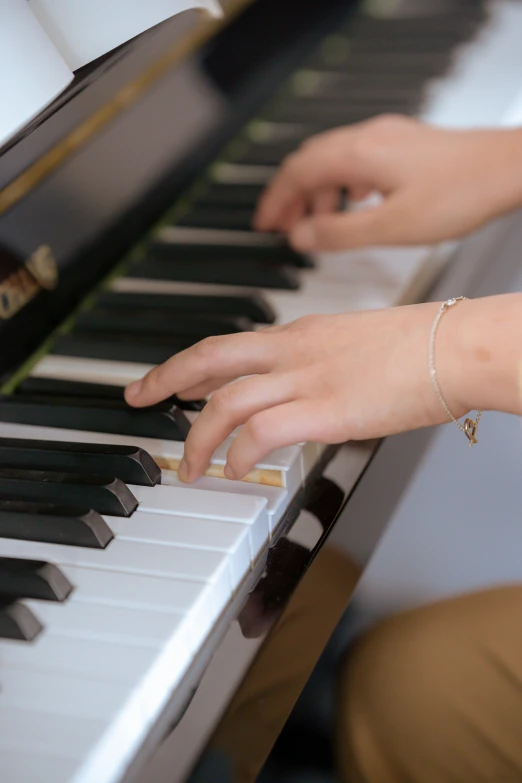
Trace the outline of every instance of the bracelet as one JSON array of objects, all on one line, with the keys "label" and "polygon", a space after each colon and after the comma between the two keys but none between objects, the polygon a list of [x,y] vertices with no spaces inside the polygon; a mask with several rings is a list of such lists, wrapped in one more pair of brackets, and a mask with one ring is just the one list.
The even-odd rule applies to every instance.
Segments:
[{"label": "bracelet", "polygon": [[482,415],[482,411],[478,411],[475,419],[471,418],[466,418],[463,425],[455,418],[449,409],[444,399],[439,386],[436,375],[434,356],[434,349],[436,333],[441,319],[448,309],[463,301],[468,297],[460,296],[448,300],[441,305],[433,324],[430,337],[429,354],[429,363],[430,373],[433,385],[438,398],[443,408],[448,416],[468,438],[470,447],[479,441],[477,441],[476,434],[479,422]]}]

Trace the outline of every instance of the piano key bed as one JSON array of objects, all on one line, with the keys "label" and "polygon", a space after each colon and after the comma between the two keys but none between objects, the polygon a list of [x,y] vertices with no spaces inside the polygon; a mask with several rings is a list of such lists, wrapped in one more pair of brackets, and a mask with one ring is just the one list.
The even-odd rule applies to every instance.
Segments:
[{"label": "piano key bed", "polygon": [[[295,253],[278,237],[256,235],[250,227],[254,207],[264,184],[285,155],[311,133],[388,111],[437,116],[437,94],[430,105],[426,85],[446,74],[461,45],[473,38],[485,18],[481,6],[458,6],[441,13],[383,18],[362,14],[326,39],[223,155],[76,314],[54,336],[46,354],[34,356],[4,388],[0,406],[0,777],[8,783],[115,783],[120,780],[161,712],[170,704],[169,719],[174,721],[223,635],[265,569],[268,552],[292,524],[336,450],[316,444],[301,444],[271,453],[243,482],[223,480],[222,471],[233,434],[216,452],[207,476],[187,487],[176,478],[184,439],[205,401],[183,404],[174,398],[147,410],[129,410],[123,401],[122,388],[160,362],[209,335],[247,331],[315,312],[329,313],[394,305],[419,300],[445,256],[430,249],[366,251],[311,259]],[[350,492],[373,450],[361,446],[364,458],[345,486]]]}]

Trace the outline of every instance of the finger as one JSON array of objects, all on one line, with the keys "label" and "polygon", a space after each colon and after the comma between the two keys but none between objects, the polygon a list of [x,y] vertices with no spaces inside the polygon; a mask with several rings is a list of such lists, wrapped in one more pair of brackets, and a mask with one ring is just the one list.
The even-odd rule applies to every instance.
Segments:
[{"label": "finger", "polygon": [[409,226],[408,213],[391,206],[390,202],[384,202],[382,206],[351,212],[312,216],[300,222],[292,231],[289,237],[289,241],[293,248],[301,252],[336,251],[368,246],[394,245],[400,239],[401,244],[408,244]]},{"label": "finger", "polygon": [[290,401],[295,395],[295,386],[292,375],[271,373],[266,375],[250,377],[222,388],[214,394],[192,426],[185,444],[181,479],[188,481],[194,480],[205,472],[216,449],[238,426],[260,411]]},{"label": "finger", "polygon": [[368,185],[360,185],[352,188],[349,193],[349,201],[355,203],[362,201],[369,197],[372,193],[372,188]]},{"label": "finger", "polygon": [[328,413],[326,403],[318,404],[316,400],[307,399],[292,401],[263,410],[253,415],[244,425],[228,451],[225,473],[230,479],[241,479],[258,463],[275,449],[307,441],[323,442],[325,431],[322,426]]},{"label": "finger", "polygon": [[226,377],[213,377],[203,383],[191,387],[178,392],[177,395],[180,399],[187,400],[194,400],[204,398],[216,390],[236,380],[236,378],[228,376]]},{"label": "finger", "polygon": [[341,203],[341,194],[339,189],[335,188],[328,188],[317,193],[312,199],[312,213],[316,215],[329,214],[335,213],[339,211]]},{"label": "finger", "polygon": [[281,233],[286,234],[302,219],[308,215],[309,209],[307,202],[304,198],[299,198],[294,202],[290,203],[287,208],[281,211],[278,217],[278,229]]},{"label": "finger", "polygon": [[129,385],[125,391],[125,398],[128,403],[136,407],[142,407],[154,404],[165,399],[175,393],[201,385],[215,377],[236,377],[268,372],[274,357],[274,343],[269,335],[255,332],[246,332],[238,334],[207,338],[188,349],[175,355],[163,364],[156,367],[141,379]]},{"label": "finger", "polygon": [[307,204],[314,194],[325,189],[357,186],[363,174],[358,171],[357,160],[346,145],[342,146],[338,143],[308,144],[286,159],[261,198],[255,217],[255,226],[261,230],[277,230],[280,225],[281,215],[285,215],[292,205],[304,199]]}]

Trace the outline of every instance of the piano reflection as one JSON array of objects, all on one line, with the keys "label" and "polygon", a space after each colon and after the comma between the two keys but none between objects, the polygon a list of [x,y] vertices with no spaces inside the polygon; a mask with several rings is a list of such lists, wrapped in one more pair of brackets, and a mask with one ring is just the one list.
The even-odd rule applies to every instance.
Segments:
[{"label": "piano reflection", "polygon": [[250,223],[259,194],[283,158],[311,134],[386,112],[408,113],[447,126],[505,125],[516,121],[522,9],[509,0],[488,3],[469,0],[300,0],[207,1],[151,0],[145,3],[2,0],[0,32],[0,509],[0,771],[5,783],[126,783],[147,779],[146,762],[167,735],[170,781],[255,781],[342,614],[388,520],[380,520],[358,535],[349,502],[380,444],[373,442],[330,447],[305,442],[273,452],[242,481],[226,481],[222,472],[233,435],[216,451],[207,475],[188,487],[176,477],[185,437],[206,400],[186,404],[176,397],[147,409],[130,409],[123,400],[123,387],[169,357],[207,336],[253,330],[315,312],[331,313],[409,303],[431,297],[455,251],[455,246],[368,250],[310,258],[292,250],[279,236],[255,234]]}]

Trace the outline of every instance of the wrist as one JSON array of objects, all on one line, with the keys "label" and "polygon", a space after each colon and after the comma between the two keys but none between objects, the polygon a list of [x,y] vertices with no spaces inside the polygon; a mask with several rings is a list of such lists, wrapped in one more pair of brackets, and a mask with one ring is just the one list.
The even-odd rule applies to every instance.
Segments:
[{"label": "wrist", "polygon": [[522,359],[522,294],[510,294],[461,302],[442,319],[435,356],[441,357],[439,362],[444,394],[448,405],[453,414],[458,418],[471,410],[496,410],[516,414],[522,413],[519,383],[520,363]]}]

